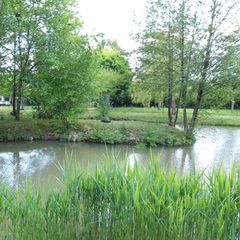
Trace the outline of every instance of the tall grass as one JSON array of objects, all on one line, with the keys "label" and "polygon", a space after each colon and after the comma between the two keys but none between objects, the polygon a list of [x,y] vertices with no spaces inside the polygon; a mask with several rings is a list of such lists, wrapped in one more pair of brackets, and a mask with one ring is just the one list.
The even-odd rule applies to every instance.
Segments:
[{"label": "tall grass", "polygon": [[197,173],[181,176],[173,172],[167,173],[159,168],[159,164],[150,160],[148,165],[143,169],[137,166],[133,169],[128,166],[121,166],[115,163],[110,164],[96,170],[94,174],[88,175],[79,172],[75,166],[75,172],[71,178],[70,167],[65,168],[68,173],[64,173],[64,187],[58,191],[50,191],[44,198],[40,191],[13,191],[1,186],[0,195],[0,239],[136,239],[215,239],[240,239],[240,167],[235,167],[228,173],[221,170],[214,170],[211,174]]}]

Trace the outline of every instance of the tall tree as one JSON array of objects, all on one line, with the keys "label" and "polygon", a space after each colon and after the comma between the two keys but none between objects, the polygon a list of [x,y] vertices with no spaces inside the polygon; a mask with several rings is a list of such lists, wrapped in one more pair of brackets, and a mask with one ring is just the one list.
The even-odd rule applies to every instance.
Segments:
[{"label": "tall tree", "polygon": [[81,25],[79,20],[72,10],[72,5],[77,1],[73,0],[47,0],[43,2],[36,0],[20,1],[22,0],[15,0],[11,1],[7,1],[5,5],[5,11],[2,17],[2,21],[4,26],[5,35],[0,41],[2,47],[0,51],[4,58],[4,66],[5,74],[12,74],[13,113],[18,121],[20,118],[20,106],[24,95],[26,95],[25,91],[31,85],[37,85],[34,81],[39,81],[39,87],[41,82],[39,78],[39,73],[43,68],[47,71],[52,72],[63,66],[67,67],[66,72],[73,67],[69,64],[66,65],[66,60],[71,59],[72,54],[79,60],[73,52],[73,46],[76,45],[76,49],[80,51],[78,55],[85,54],[85,49],[89,49],[86,37],[78,38]]},{"label": "tall tree", "polygon": [[[189,128],[190,132],[194,129],[197,119],[202,100],[205,92],[209,85],[209,82],[212,82],[220,70],[218,67],[221,63],[227,53],[224,49],[227,45],[228,47],[232,46],[232,47],[236,46],[236,41],[231,41],[235,38],[229,37],[232,35],[234,36],[236,30],[240,31],[239,30],[239,26],[235,26],[229,23],[230,15],[234,15],[234,11],[239,10],[239,5],[237,1],[225,2],[221,0],[212,0],[211,3],[209,13],[210,17],[206,27],[203,28],[204,32],[204,36],[206,40],[202,47],[203,51],[199,74],[199,78],[197,90],[197,95],[193,113]],[[230,33],[226,33],[225,27],[231,28]]]},{"label": "tall tree", "polygon": [[[162,91],[166,93],[168,97],[168,111],[169,125],[174,127],[177,122],[180,105],[183,107],[183,117],[184,129],[187,131],[192,131],[196,124],[199,111],[203,97],[207,93],[206,89],[219,77],[221,67],[227,53],[226,46],[235,48],[237,43],[235,36],[238,26],[229,22],[231,14],[236,13],[239,8],[239,4],[234,0],[226,2],[219,0],[212,0],[208,2],[184,0],[175,1],[171,0],[166,1],[156,0],[151,0],[148,7],[149,11],[146,21],[146,27],[143,32],[142,37],[142,44],[140,48],[140,61],[139,76],[141,80],[146,74],[150,76],[144,80],[149,83],[154,79],[153,84],[162,84]],[[196,91],[196,98],[193,112],[190,122],[187,118],[187,101],[190,89]],[[172,117],[173,101],[174,96],[177,100],[177,108],[176,115]],[[227,32],[225,28],[229,28]]]}]

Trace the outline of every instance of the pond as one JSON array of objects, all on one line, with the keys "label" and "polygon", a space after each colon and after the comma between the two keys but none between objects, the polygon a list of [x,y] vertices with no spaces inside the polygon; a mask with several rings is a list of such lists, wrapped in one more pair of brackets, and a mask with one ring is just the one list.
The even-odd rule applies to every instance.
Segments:
[{"label": "pond", "polygon": [[89,168],[92,169],[102,160],[106,159],[107,155],[115,157],[119,161],[127,161],[132,166],[137,162],[143,165],[147,162],[151,154],[155,158],[160,158],[159,167],[166,169],[168,171],[174,169],[177,173],[182,174],[195,171],[195,169],[208,171],[215,167],[223,166],[227,171],[235,164],[240,164],[240,129],[228,127],[199,127],[196,132],[196,143],[190,147],[160,147],[152,149],[146,148],[143,149],[132,146],[121,145],[111,146],[107,146],[99,144],[75,143],[51,142],[44,142],[4,143],[0,144],[0,181],[14,188],[21,186],[28,181],[37,182],[42,186],[48,187],[48,180],[54,181],[61,176],[59,166],[63,164],[64,160],[73,159],[77,160],[82,171],[88,171]]}]

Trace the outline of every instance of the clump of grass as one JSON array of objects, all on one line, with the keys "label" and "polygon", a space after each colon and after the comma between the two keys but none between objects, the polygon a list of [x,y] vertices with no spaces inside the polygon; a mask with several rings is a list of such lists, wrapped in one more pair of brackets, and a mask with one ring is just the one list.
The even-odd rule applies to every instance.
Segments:
[{"label": "clump of grass", "polygon": [[143,169],[136,166],[133,170],[127,165],[120,166],[115,163],[97,169],[93,175],[80,174],[75,165],[75,173],[73,177],[65,173],[65,184],[62,190],[57,192],[51,191],[44,197],[37,191],[15,192],[3,187],[0,190],[0,239],[164,239],[239,239],[240,227],[240,167],[231,169],[230,174],[220,170],[215,170],[209,175],[198,173],[190,174],[186,176],[180,176],[173,172],[167,173],[159,168],[158,162],[150,161],[148,165]]},{"label": "clump of grass", "polygon": [[109,130],[99,129],[99,128],[91,131],[87,134],[85,135],[84,140],[88,141],[89,142],[100,143],[115,144],[122,143],[123,141],[124,136],[121,132],[116,129]]}]

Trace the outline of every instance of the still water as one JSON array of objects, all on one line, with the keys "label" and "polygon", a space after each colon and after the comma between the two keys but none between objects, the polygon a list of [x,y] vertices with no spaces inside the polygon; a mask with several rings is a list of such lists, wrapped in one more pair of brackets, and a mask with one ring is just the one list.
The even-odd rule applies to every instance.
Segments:
[{"label": "still water", "polygon": [[122,145],[112,146],[108,146],[97,144],[75,143],[49,142],[15,143],[0,144],[0,181],[14,188],[21,186],[30,181],[40,183],[41,186],[47,186],[49,180],[54,181],[62,175],[59,166],[67,159],[76,159],[79,163],[81,170],[86,171],[90,168],[92,169],[103,160],[107,158],[107,155],[114,156],[119,161],[126,161],[132,166],[137,162],[144,165],[148,160],[151,153],[155,158],[160,158],[159,167],[169,170],[173,169],[181,174],[194,171],[195,169],[208,171],[215,167],[224,167],[227,171],[235,164],[240,164],[240,128],[220,127],[202,127],[196,130],[197,141],[193,146],[180,148],[165,147],[153,148],[150,153],[150,149],[141,149],[131,146]]}]

